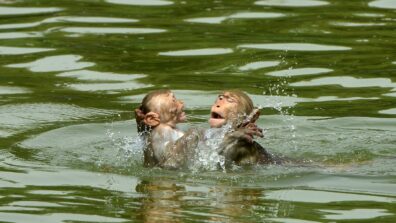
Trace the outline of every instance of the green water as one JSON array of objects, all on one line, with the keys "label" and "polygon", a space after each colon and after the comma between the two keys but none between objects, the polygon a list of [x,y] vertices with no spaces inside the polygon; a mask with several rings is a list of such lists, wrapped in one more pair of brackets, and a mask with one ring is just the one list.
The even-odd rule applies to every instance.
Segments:
[{"label": "green water", "polygon": [[[57,222],[348,222],[396,222],[396,0],[319,1],[307,0],[170,1],[160,0],[25,0],[0,0],[0,222],[30,223]],[[133,110],[147,91],[164,87],[173,89],[177,97],[185,101],[189,122],[180,127],[206,127],[210,106],[221,89],[239,88],[247,92],[262,110],[259,126],[266,129],[266,138],[257,140],[271,151],[300,161],[298,165],[256,167],[226,171],[212,169],[210,165],[198,161],[195,169],[178,171],[142,168],[142,153],[136,133]]]}]

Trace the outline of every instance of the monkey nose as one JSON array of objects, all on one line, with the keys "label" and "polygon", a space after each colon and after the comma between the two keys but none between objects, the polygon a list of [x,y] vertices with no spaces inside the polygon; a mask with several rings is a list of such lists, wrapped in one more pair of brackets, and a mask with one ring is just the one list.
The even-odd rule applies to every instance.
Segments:
[{"label": "monkey nose", "polygon": [[216,105],[217,108],[220,108],[220,105]]}]

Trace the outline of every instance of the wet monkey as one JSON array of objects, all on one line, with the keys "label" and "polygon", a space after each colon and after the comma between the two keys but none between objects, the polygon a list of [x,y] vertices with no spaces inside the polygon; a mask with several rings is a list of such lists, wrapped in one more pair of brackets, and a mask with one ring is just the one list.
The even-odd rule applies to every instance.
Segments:
[{"label": "wet monkey", "polygon": [[135,117],[137,124],[139,134],[144,137],[145,142],[144,155],[144,165],[152,167],[155,166],[162,166],[166,159],[174,142],[184,134],[181,130],[177,129],[177,124],[186,121],[186,116],[184,110],[184,103],[181,101],[176,99],[173,93],[169,90],[157,90],[149,93],[144,97],[139,108],[135,109]]},{"label": "wet monkey", "polygon": [[280,159],[276,158],[260,145],[260,144],[253,140],[255,136],[259,137],[263,137],[262,130],[256,126],[255,122],[259,117],[260,113],[259,109],[255,108],[252,101],[248,95],[239,90],[228,90],[222,92],[218,97],[212,106],[209,121],[211,128],[219,128],[228,125],[230,129],[229,130],[218,149],[219,154],[224,156],[226,161],[226,165],[234,164],[238,165],[259,164],[263,164],[280,163]]}]

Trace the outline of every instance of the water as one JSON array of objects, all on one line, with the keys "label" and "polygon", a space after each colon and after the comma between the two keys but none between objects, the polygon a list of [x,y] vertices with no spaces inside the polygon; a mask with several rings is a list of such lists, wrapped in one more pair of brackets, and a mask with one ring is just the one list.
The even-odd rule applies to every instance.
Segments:
[{"label": "water", "polygon": [[[396,222],[396,58],[395,50],[396,0],[343,1],[337,0],[178,1],[162,0],[48,1],[0,0],[0,222],[168,222]],[[248,92],[257,106],[263,107],[258,125],[266,129],[266,137],[258,141],[272,152],[300,161],[295,165],[250,167],[224,171],[195,159],[196,170],[172,171],[142,168],[141,143],[137,140],[133,111],[147,91],[165,87],[174,89],[175,95],[185,101],[190,123],[181,125],[184,130],[192,126],[207,128],[209,109],[220,90],[238,88]],[[203,151],[201,158],[208,154]]]}]

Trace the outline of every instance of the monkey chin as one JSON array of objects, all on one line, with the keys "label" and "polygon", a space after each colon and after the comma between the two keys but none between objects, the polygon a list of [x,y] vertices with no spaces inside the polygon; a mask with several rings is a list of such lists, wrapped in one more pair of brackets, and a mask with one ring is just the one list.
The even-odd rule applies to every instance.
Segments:
[{"label": "monkey chin", "polygon": [[223,126],[226,122],[226,120],[221,118],[210,118],[209,120],[209,124],[211,128],[219,128]]}]

